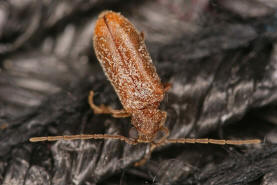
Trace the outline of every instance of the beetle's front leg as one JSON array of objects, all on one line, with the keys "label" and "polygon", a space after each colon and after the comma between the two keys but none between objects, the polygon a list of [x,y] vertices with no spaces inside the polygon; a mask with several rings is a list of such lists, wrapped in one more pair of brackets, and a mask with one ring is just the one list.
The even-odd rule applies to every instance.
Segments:
[{"label": "beetle's front leg", "polygon": [[111,106],[106,106],[102,104],[102,105],[99,106],[95,105],[93,100],[94,92],[92,91],[91,90],[88,98],[88,101],[90,106],[93,110],[95,114],[111,114],[113,117],[118,118],[128,117],[131,115],[124,110],[125,109],[120,110],[116,110],[110,107]]}]

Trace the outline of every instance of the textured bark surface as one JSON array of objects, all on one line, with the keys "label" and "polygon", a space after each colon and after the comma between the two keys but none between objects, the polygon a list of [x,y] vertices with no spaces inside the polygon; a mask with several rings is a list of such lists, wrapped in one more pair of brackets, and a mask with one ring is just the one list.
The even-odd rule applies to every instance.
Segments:
[{"label": "textured bark surface", "polygon": [[[274,0],[218,1],[199,0],[189,1],[171,1],[167,0],[147,1],[100,0],[88,1],[41,1],[37,0],[21,1],[8,1],[0,2],[0,185],[23,184],[30,185],[47,184],[78,184],[82,185],[97,184],[249,184],[277,184],[277,145],[277,112],[276,108],[277,96],[277,18],[276,14],[277,4]],[[111,85],[105,77],[92,49],[92,38],[95,21],[100,12],[109,9],[120,12],[126,17],[140,30],[144,32],[146,43],[158,72],[163,82],[170,82],[172,86],[160,108],[168,112],[166,124],[170,131],[170,138],[193,137],[204,137],[226,139],[261,139],[265,141],[262,145],[233,146],[178,144],[167,145],[157,149],[147,163],[141,167],[133,167],[134,163],[142,158],[148,147],[144,144],[133,146],[114,140],[67,141],[32,143],[27,140],[31,137],[38,136],[90,133],[102,133],[128,135],[131,128],[130,119],[116,119],[106,115],[94,115],[88,104],[87,99],[90,89],[95,91],[95,103],[110,105],[116,108],[122,107]]]}]

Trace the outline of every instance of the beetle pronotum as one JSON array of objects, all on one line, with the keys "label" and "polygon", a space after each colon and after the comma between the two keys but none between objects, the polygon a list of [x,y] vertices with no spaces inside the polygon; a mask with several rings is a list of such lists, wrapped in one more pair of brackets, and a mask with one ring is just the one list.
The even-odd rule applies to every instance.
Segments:
[{"label": "beetle pronotum", "polygon": [[[89,103],[95,114],[111,114],[114,118],[131,117],[131,122],[138,132],[138,139],[129,138],[119,135],[95,134],[89,134],[62,136],[35,137],[30,139],[31,142],[44,141],[68,140],[79,139],[116,139],[124,141],[129,144],[134,145],[141,143],[151,143],[151,148],[145,155],[143,159],[135,165],[142,165],[150,156],[152,151],[158,146],[168,143],[201,143],[241,145],[242,144],[256,144],[262,142],[258,139],[248,140],[226,140],[204,139],[187,139],[183,138],[177,139],[168,139],[169,133],[168,129],[164,125],[167,115],[167,113],[158,109],[160,103],[163,99],[166,91],[170,88],[170,85],[163,85],[157,73],[150,56],[145,46],[143,34],[138,32],[136,29],[128,20],[118,13],[110,11],[104,11],[99,17],[96,23],[93,40],[94,48],[97,57],[104,71],[114,88],[123,106],[123,110],[115,110],[110,107],[102,105],[96,106],[93,101],[93,91],[90,92],[89,99]],[[156,141],[156,135],[160,130],[164,133],[163,137]]]}]

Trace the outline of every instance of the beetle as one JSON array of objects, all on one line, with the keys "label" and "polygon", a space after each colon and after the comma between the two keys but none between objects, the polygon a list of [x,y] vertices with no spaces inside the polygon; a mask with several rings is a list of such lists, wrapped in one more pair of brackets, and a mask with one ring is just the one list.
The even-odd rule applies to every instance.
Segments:
[{"label": "beetle", "polygon": [[157,132],[162,129],[167,132],[164,127],[164,123],[167,117],[167,113],[158,109],[160,103],[164,98],[166,90],[171,86],[162,84],[154,66],[151,58],[146,48],[144,41],[143,34],[139,33],[133,25],[129,21],[119,14],[111,11],[104,11],[99,17],[96,23],[93,40],[95,53],[106,75],[113,86],[122,104],[124,109],[120,110],[105,109],[105,107],[99,108],[94,105],[92,100],[93,92],[91,93],[89,102],[95,113],[106,113],[111,114],[115,117],[131,117],[131,122],[138,132],[138,141],[151,142],[155,137]]},{"label": "beetle", "polygon": [[[120,14],[112,11],[104,11],[99,16],[96,22],[93,39],[94,50],[105,74],[114,88],[123,106],[123,110],[116,110],[108,106],[102,105],[98,106],[94,104],[93,99],[94,93],[92,90],[88,98],[89,104],[95,114],[111,114],[114,118],[131,117],[131,122],[138,132],[138,138],[134,139],[119,135],[95,134],[88,134],[64,136],[51,136],[30,138],[32,142],[49,140],[47,141],[81,139],[118,139],[124,141],[129,144],[135,145],[139,143],[151,143],[150,148],[143,159],[134,165],[140,165],[144,164],[150,156],[152,151],[159,146],[168,143],[201,143],[224,144],[254,144],[262,142],[258,139],[250,140],[225,140],[203,139],[191,139],[187,138],[175,139],[168,139],[169,131],[164,125],[167,116],[166,112],[159,109],[160,102],[164,99],[165,94],[170,88],[171,84],[162,84],[155,67],[145,45],[143,32],[141,33],[124,17]],[[162,138],[156,138],[159,130],[164,134]]]}]

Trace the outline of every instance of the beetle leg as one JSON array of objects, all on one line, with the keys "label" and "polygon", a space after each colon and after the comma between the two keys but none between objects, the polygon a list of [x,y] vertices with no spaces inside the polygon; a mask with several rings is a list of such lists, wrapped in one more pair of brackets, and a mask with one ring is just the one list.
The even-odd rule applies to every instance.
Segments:
[{"label": "beetle leg", "polygon": [[117,112],[113,112],[112,115],[114,118],[121,118],[130,117],[130,114],[128,113],[124,110],[113,110],[115,111],[119,111]]},{"label": "beetle leg", "polygon": [[141,41],[144,41],[145,38],[144,33],[145,32],[140,32],[140,37]]},{"label": "beetle leg", "polygon": [[172,85],[171,83],[166,83],[165,82],[164,87],[165,92],[166,92],[171,89]]},{"label": "beetle leg", "polygon": [[150,159],[152,151],[157,147],[157,145],[153,143],[151,143],[150,149],[147,151],[143,158],[144,159],[142,159],[134,164],[134,166],[142,166],[143,165]]},{"label": "beetle leg", "polygon": [[125,109],[120,110],[117,110],[112,108],[108,106],[103,105],[103,104],[99,106],[95,105],[93,100],[94,92],[92,91],[91,90],[88,98],[88,101],[90,106],[93,110],[95,114],[110,114],[114,117],[117,118],[128,117],[131,115],[124,110]]}]

